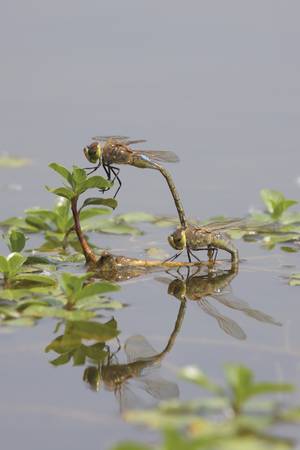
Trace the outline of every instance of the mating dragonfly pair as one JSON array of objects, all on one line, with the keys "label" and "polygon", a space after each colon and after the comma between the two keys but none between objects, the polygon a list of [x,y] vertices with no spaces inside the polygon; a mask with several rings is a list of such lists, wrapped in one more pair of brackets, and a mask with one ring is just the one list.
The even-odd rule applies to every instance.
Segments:
[{"label": "mating dragonfly pair", "polygon": [[210,263],[215,261],[218,249],[224,250],[230,253],[232,264],[237,266],[238,262],[238,252],[224,231],[237,226],[237,222],[224,224],[220,223],[209,224],[204,227],[199,227],[193,226],[187,223],[185,212],[175,185],[170,174],[160,163],[164,162],[168,163],[180,161],[178,157],[175,153],[168,151],[145,150],[139,149],[133,150],[130,146],[135,144],[144,143],[145,139],[137,140],[132,140],[125,136],[99,136],[92,138],[93,142],[84,148],[84,153],[88,161],[97,165],[85,169],[90,170],[89,175],[102,166],[107,176],[107,179],[113,182],[117,181],[118,187],[114,197],[117,195],[122,185],[119,175],[120,169],[118,165],[130,165],[138,168],[158,170],[166,180],[174,201],[180,221],[180,227],[168,237],[169,244],[179,252],[170,259],[174,260],[181,254],[183,250],[187,250],[188,258],[190,262],[193,255],[198,260],[192,251],[207,250]]}]

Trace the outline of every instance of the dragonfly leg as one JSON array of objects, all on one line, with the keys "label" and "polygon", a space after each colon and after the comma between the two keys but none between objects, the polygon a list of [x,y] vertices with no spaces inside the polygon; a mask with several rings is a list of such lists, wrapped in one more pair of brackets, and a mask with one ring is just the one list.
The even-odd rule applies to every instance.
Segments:
[{"label": "dragonfly leg", "polygon": [[180,252],[179,252],[171,257],[163,261],[163,263],[174,261],[176,259],[181,255],[182,251]]},{"label": "dragonfly leg", "polygon": [[197,261],[201,262],[201,261],[190,249],[189,251],[190,255],[192,255]]},{"label": "dragonfly leg", "polygon": [[[107,180],[110,181],[111,179],[111,172],[110,167],[104,164],[103,163],[103,167],[107,177]],[[103,193],[111,188],[104,188],[100,190],[99,191]]]},{"label": "dragonfly leg", "polygon": [[121,189],[122,183],[118,175],[119,175],[120,169],[117,167],[109,166],[110,169],[114,176],[113,180],[111,181],[117,180],[119,185],[117,191],[115,193],[113,198],[116,198],[117,195],[120,189]]},{"label": "dragonfly leg", "polygon": [[88,176],[97,170],[101,165],[101,159],[95,167],[88,167],[83,169],[85,170],[89,170],[91,171],[87,173]]}]

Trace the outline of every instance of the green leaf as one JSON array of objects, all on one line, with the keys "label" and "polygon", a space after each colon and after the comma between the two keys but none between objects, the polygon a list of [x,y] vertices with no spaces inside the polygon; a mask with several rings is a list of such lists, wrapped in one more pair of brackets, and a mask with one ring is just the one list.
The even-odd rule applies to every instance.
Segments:
[{"label": "green leaf", "polygon": [[85,348],[86,356],[94,361],[99,362],[103,361],[107,355],[107,351],[105,351],[105,344],[103,343],[97,343],[90,346],[86,346]]},{"label": "green leaf", "polygon": [[26,261],[28,259],[19,253],[15,252],[12,252],[7,258],[7,260],[9,268],[9,275],[12,276],[13,276],[18,273],[18,272]]},{"label": "green leaf", "polygon": [[131,213],[127,213],[120,215],[118,215],[117,218],[118,220],[128,222],[126,223],[131,223],[146,222],[151,223],[157,220],[157,217],[151,214],[143,212],[129,212]]},{"label": "green leaf", "polygon": [[81,290],[77,292],[75,296],[75,300],[78,300],[106,293],[120,290],[119,286],[113,284],[108,282],[102,281],[103,282],[98,282],[84,286]]},{"label": "green leaf", "polygon": [[296,286],[300,285],[300,273],[295,273],[290,276],[289,285],[292,286]]},{"label": "green leaf", "polygon": [[75,366],[84,365],[85,363],[86,356],[85,351],[85,347],[82,345],[81,344],[73,353],[73,365]]},{"label": "green leaf", "polygon": [[14,228],[8,231],[7,237],[9,242],[9,248],[11,252],[20,252],[24,249],[26,242],[26,238],[23,232]]},{"label": "green leaf", "polygon": [[247,394],[247,397],[258,395],[270,394],[279,393],[287,393],[292,392],[296,389],[290,384],[286,383],[276,383],[264,382],[260,382],[253,385],[252,385]]},{"label": "green leaf", "polygon": [[50,166],[49,167],[55,171],[68,181],[71,186],[73,185],[72,179],[72,175],[69,170],[62,166],[62,165],[56,163],[52,163],[48,165]]},{"label": "green leaf", "polygon": [[75,336],[85,339],[95,340],[99,342],[104,342],[114,338],[120,333],[117,329],[115,320],[112,320],[104,324],[98,322],[92,321],[80,321],[71,323],[71,328],[70,332]]},{"label": "green leaf", "polygon": [[75,275],[65,272],[64,272],[60,274],[60,280],[59,278],[61,290],[62,289],[63,290],[67,297],[72,297],[76,292],[80,292],[82,288],[83,284],[91,275],[91,273],[87,273],[80,275]]},{"label": "green leaf", "polygon": [[72,174],[72,177],[74,181],[75,185],[75,189],[83,183],[84,183],[87,178],[86,172],[84,169],[74,166]]},{"label": "green leaf", "polygon": [[115,209],[117,206],[118,205],[117,200],[116,200],[112,198],[104,198],[92,197],[94,198],[89,198],[85,200],[82,206],[82,208],[84,208],[90,205],[101,205],[106,206],[112,209]]},{"label": "green leaf", "polygon": [[38,284],[45,286],[55,286],[56,284],[56,280],[47,275],[33,274],[20,274],[22,275],[17,275],[14,277],[14,281],[24,282]]},{"label": "green leaf", "polygon": [[223,389],[210,380],[202,371],[194,366],[188,366],[186,367],[180,371],[180,376],[186,380],[194,383],[202,387],[203,388],[219,395],[224,393]]},{"label": "green leaf", "polygon": [[45,352],[48,353],[49,351],[53,351],[59,354],[63,354],[69,352],[71,352],[76,349],[80,344],[81,346],[81,340],[78,336],[74,337],[73,335],[62,335],[60,336],[59,336],[55,339],[45,348]]},{"label": "green leaf", "polygon": [[138,228],[128,225],[125,223],[118,223],[113,219],[100,219],[90,218],[82,223],[82,227],[83,231],[98,231],[104,233],[114,234],[121,235],[139,235],[143,234]]},{"label": "green leaf", "polygon": [[89,311],[65,310],[66,309],[57,308],[49,306],[37,305],[32,305],[24,310],[23,315],[25,316],[29,316],[42,318],[43,317],[63,319],[71,321],[77,321],[88,320],[95,316],[94,312]]},{"label": "green leaf", "polygon": [[[151,447],[147,445],[141,444],[131,441],[127,441],[113,447],[112,450],[153,450],[153,447]],[[175,446],[174,450],[177,450]],[[164,450],[163,447],[162,450]]]},{"label": "green leaf", "polygon": [[111,187],[111,182],[100,176],[94,176],[89,178],[76,187],[76,191],[78,195],[84,192],[89,189],[93,188],[102,189],[106,189]]},{"label": "green leaf", "polygon": [[49,362],[54,366],[60,366],[68,363],[70,360],[72,356],[72,354],[70,354],[66,353],[51,361]]},{"label": "green leaf", "polygon": [[111,213],[111,211],[109,209],[105,208],[90,208],[86,210],[80,212],[80,217],[81,221],[83,221],[96,216],[102,215],[106,215]]},{"label": "green leaf", "polygon": [[30,164],[31,162],[31,160],[26,158],[21,158],[16,156],[12,156],[8,154],[5,153],[5,154],[0,155],[0,167],[13,168],[19,168]]},{"label": "green leaf", "polygon": [[5,273],[5,274],[9,272],[9,265],[6,258],[4,256],[0,255],[0,272]]},{"label": "green leaf", "polygon": [[47,186],[45,186],[48,191],[58,196],[63,197],[69,200],[72,200],[73,196],[74,198],[76,194],[70,189],[66,187],[55,188],[51,188]]},{"label": "green leaf", "polygon": [[267,210],[271,215],[273,219],[279,219],[282,215],[286,209],[298,203],[298,202],[294,200],[286,199],[282,193],[278,191],[267,189],[263,189],[261,192],[261,196],[266,206]]}]

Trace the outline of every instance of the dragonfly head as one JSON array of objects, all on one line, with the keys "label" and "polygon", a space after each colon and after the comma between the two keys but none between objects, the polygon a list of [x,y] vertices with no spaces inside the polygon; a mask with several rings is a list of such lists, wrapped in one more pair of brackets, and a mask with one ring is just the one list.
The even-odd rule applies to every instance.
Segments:
[{"label": "dragonfly head", "polygon": [[97,367],[93,366],[89,366],[84,370],[83,379],[88,385],[90,389],[97,392],[100,390],[101,386],[101,379],[100,372]]},{"label": "dragonfly head", "polygon": [[93,142],[91,145],[87,146],[83,149],[85,156],[89,162],[93,163],[94,164],[98,162],[101,162],[102,151],[102,147],[100,143],[101,142]]},{"label": "dragonfly head", "polygon": [[184,300],[186,295],[186,283],[183,281],[179,279],[174,279],[169,285],[168,290],[168,294],[169,294],[175,297],[180,300]]},{"label": "dragonfly head", "polygon": [[186,235],[185,230],[181,229],[183,228],[178,228],[177,230],[170,235],[168,237],[169,244],[175,249],[178,250],[182,250],[185,248],[186,244]]}]

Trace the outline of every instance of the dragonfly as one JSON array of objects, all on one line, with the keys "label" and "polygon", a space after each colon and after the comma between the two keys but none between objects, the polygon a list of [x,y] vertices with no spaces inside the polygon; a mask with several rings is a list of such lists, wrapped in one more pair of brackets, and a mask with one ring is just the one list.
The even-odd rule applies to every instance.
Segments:
[{"label": "dragonfly", "polygon": [[114,393],[119,404],[121,413],[129,409],[133,409],[140,406],[141,401],[135,393],[134,388],[134,384],[138,386],[156,400],[165,400],[179,397],[179,390],[177,384],[162,377],[158,372],[161,362],[167,353],[171,351],[181,327],[185,312],[186,305],[184,301],[180,306],[174,328],[165,347],[161,352],[157,352],[151,345],[144,336],[140,335],[131,336],[125,342],[124,347],[127,363],[119,363],[115,352],[109,356],[104,364],[99,364],[98,367],[92,366],[86,368],[84,374],[83,378],[93,390],[100,390],[102,384],[108,390]]},{"label": "dragonfly", "polygon": [[231,255],[231,261],[232,265],[238,265],[239,260],[239,256],[237,248],[234,245],[225,230],[234,229],[239,229],[247,223],[244,219],[235,219],[224,222],[212,222],[204,226],[197,226],[188,224],[186,228],[182,227],[177,228],[173,233],[168,236],[168,241],[172,248],[180,251],[171,258],[171,260],[176,259],[186,248],[188,256],[190,262],[193,255],[198,261],[200,259],[192,251],[207,250],[208,254],[209,262],[214,262],[216,258],[218,249],[226,251]]},{"label": "dragonfly", "polygon": [[145,150],[139,149],[133,149],[129,146],[146,142],[145,138],[133,140],[125,136],[111,135],[113,136],[97,136],[92,138],[92,143],[83,149],[85,156],[89,162],[96,165],[85,169],[90,170],[89,174],[94,172],[102,165],[108,180],[113,182],[116,180],[118,183],[118,187],[114,195],[116,197],[122,185],[119,175],[120,171],[119,165],[129,165],[143,169],[151,169],[158,170],[166,180],[174,201],[180,220],[181,226],[186,227],[186,220],[183,206],[175,185],[170,174],[160,163],[171,163],[178,162],[179,158],[174,152],[168,151]]},{"label": "dragonfly", "polygon": [[[181,301],[195,301],[202,310],[204,312],[215,319],[222,330],[227,334],[236,339],[241,340],[246,339],[246,335],[243,329],[233,320],[219,311],[213,303],[217,302],[223,306],[240,312],[260,322],[274,325],[281,326],[282,324],[269,315],[263,312],[253,308],[246,302],[236,297],[233,292],[230,283],[238,275],[238,268],[234,267],[229,270],[213,272],[208,270],[208,273],[199,275],[199,270],[195,273],[184,278],[175,277],[168,286],[168,294],[175,297]],[[164,277],[159,280],[165,282]]]}]

